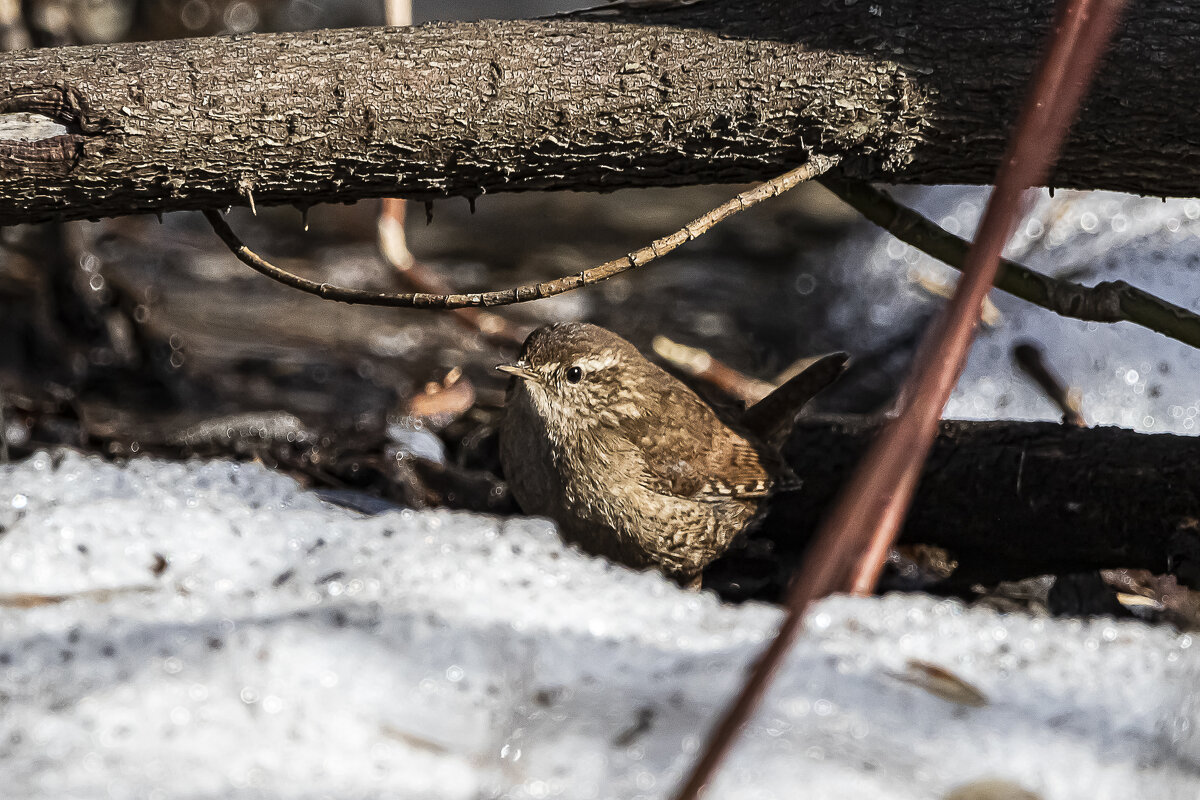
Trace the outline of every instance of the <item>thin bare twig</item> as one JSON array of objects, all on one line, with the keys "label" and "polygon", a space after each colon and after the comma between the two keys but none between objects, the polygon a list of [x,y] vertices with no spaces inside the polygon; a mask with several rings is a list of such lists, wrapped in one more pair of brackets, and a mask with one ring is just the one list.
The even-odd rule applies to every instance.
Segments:
[{"label": "thin bare twig", "polygon": [[[996,288],[1068,318],[1109,323],[1124,321],[1136,324],[1194,347],[1200,348],[1200,316],[1122,281],[1103,282],[1091,287],[1045,275],[1013,261],[1002,259],[995,283]],[[956,269],[962,270],[970,245],[967,241],[948,232],[924,216],[898,203],[888,194],[864,182],[839,175],[826,175],[819,179],[820,183],[867,218],[902,241]]]},{"label": "thin bare twig", "polygon": [[1013,348],[1012,355],[1018,367],[1030,377],[1046,395],[1060,409],[1063,423],[1079,427],[1086,427],[1086,422],[1080,410],[1077,400],[1059,378],[1045,362],[1041,349],[1029,342],[1022,342]]},{"label": "thin bare twig", "polygon": [[729,366],[702,349],[679,344],[665,336],[654,336],[651,347],[658,356],[676,368],[687,374],[715,387],[724,393],[738,400],[748,407],[763,399],[777,388],[777,384],[753,378]]},{"label": "thin bare twig", "polygon": [[[378,225],[378,236],[381,254],[407,286],[419,292],[436,294],[449,292],[449,287],[444,279],[425,263],[416,259],[407,246],[403,231],[406,201],[392,198],[385,198],[382,202]],[[518,346],[523,343],[526,333],[499,315],[475,308],[461,308],[450,311],[463,327],[478,333],[494,344],[500,346]]]},{"label": "thin bare twig", "polygon": [[1116,23],[1122,0],[1063,0],[1050,46],[1040,65],[1008,149],[959,285],[942,318],[932,327],[901,395],[901,412],[873,444],[817,536],[787,595],[787,612],[775,639],[757,661],[738,696],[720,718],[696,766],[676,796],[678,800],[696,800],[760,702],[778,667],[797,636],[807,607],[813,600],[843,588],[851,581],[856,590],[872,587],[905,514],[937,428],[938,419],[965,362],[985,296],[993,284],[1001,250],[1014,226],[1022,192],[1045,175],[1063,140],[1102,51]]},{"label": "thin bare twig", "polygon": [[[404,281],[406,286],[419,292],[432,293],[447,293],[449,288],[445,281],[431,268],[415,258],[408,246],[405,234],[406,200],[385,197],[381,203],[378,225],[378,239],[380,251],[384,258]],[[475,309],[457,309],[451,313],[465,327],[480,334],[494,344],[501,346],[521,345],[525,337],[523,332],[500,316]],[[383,0],[385,22],[388,26],[405,27],[412,25],[412,0]]]},{"label": "thin bare twig", "polygon": [[203,212],[213,229],[239,260],[265,276],[291,287],[323,298],[347,303],[379,306],[439,309],[503,306],[550,297],[597,283],[649,263],[701,235],[725,219],[765,200],[779,195],[806,181],[825,173],[840,161],[840,157],[814,154],[806,164],[744,192],[698,218],[677,231],[629,254],[583,271],[547,282],[526,285],[500,290],[461,294],[449,294],[418,292],[393,294],[347,288],[303,278],[273,265],[249,249],[233,232],[217,211],[209,210]]}]

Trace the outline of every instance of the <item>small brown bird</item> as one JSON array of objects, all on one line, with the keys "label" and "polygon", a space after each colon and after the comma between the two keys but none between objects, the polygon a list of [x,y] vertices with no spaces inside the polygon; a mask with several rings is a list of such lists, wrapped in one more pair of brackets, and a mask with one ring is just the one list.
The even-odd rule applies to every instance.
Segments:
[{"label": "small brown bird", "polygon": [[629,342],[605,329],[589,324],[567,323],[539,328],[527,338],[518,362],[496,368],[512,375],[500,437],[500,459],[512,492],[524,512],[553,518],[564,538],[586,550],[637,568],[657,567],[684,585],[697,585],[703,567],[722,554],[753,517],[777,474],[769,451],[730,427],[687,386],[642,356]]}]

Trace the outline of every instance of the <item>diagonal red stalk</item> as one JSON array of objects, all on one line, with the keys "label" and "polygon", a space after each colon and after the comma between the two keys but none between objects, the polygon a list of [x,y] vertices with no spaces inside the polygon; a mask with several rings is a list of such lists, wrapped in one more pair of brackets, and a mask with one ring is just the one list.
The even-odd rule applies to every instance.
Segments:
[{"label": "diagonal red stalk", "polygon": [[853,575],[851,590],[857,594],[871,593],[909,506],[944,407],[963,370],[977,328],[982,305],[993,284],[1003,249],[1022,214],[1022,192],[1044,180],[1059,152],[1102,53],[1113,32],[1122,0],[1069,0],[1063,6],[1055,34],[1026,101],[963,270],[963,276],[946,310],[929,334],[901,392],[901,412],[873,444],[824,528],[832,538],[839,539],[874,531]]},{"label": "diagonal red stalk", "polygon": [[946,401],[961,374],[987,292],[992,286],[1002,249],[1017,222],[1022,191],[1046,178],[1114,28],[1124,0],[1063,0],[1052,39],[1024,104],[956,292],[941,318],[930,330],[900,395],[899,413],[875,441],[817,535],[813,545],[789,591],[787,613],[774,641],[758,659],[742,690],[720,720],[694,770],[676,796],[677,800],[695,800],[707,784],[762,698],[781,661],[798,634],[805,610],[812,601],[840,589],[870,592],[907,511]]}]

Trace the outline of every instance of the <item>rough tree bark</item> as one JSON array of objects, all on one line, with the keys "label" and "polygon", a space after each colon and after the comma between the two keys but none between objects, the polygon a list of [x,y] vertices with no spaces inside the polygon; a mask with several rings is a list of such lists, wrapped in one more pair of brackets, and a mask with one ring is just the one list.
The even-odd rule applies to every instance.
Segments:
[{"label": "rough tree bark", "polygon": [[[612,21],[493,22],[236,37],[17,52],[0,55],[0,112],[39,112],[67,124],[68,132],[36,141],[0,140],[0,224],[248,204],[308,204],[386,195],[425,199],[518,190],[615,188],[754,180],[778,174],[816,152],[854,154],[852,172],[884,182],[989,182],[1029,70],[1050,23],[1051,3],[975,0],[793,3],[786,0],[709,0],[667,12],[630,12]],[[1194,195],[1200,172],[1196,111],[1200,89],[1190,73],[1200,36],[1200,6],[1153,0],[1130,7],[1122,32],[1051,182],[1055,185],[1173,195]]]}]

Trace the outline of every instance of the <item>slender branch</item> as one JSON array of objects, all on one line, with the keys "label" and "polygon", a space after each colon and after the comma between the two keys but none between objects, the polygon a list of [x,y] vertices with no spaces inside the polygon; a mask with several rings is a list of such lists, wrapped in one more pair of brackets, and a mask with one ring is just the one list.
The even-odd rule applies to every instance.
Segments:
[{"label": "slender branch", "polygon": [[994,282],[1002,248],[1016,223],[1021,192],[1047,176],[1113,29],[1123,0],[1060,0],[1060,15],[1049,45],[1041,60],[996,178],[996,183],[955,293],[940,320],[931,327],[901,393],[898,416],[887,424],[873,443],[820,528],[788,593],[786,614],[776,636],[756,662],[737,697],[727,707],[710,736],[697,763],[675,797],[679,800],[696,800],[759,705],[778,668],[799,633],[808,606],[818,598],[848,587],[858,593],[873,586],[914,494],[923,465],[936,435],[938,419],[962,370],[977,326],[984,298]]},{"label": "slender branch", "polygon": [[[1124,321],[1136,324],[1200,349],[1200,316],[1122,281],[1106,281],[1091,287],[1051,277],[1009,260],[1003,258],[994,286],[1008,293],[1068,318],[1109,323]],[[875,188],[865,182],[836,175],[820,177],[821,184],[872,222],[908,244],[956,269],[962,270],[970,244],[965,240],[948,232],[929,219],[897,202],[886,192]]]},{"label": "slender branch", "polygon": [[1045,362],[1041,349],[1029,342],[1023,342],[1014,347],[1012,353],[1015,363],[1043,391],[1047,398],[1059,408],[1064,424],[1079,427],[1086,427],[1086,421],[1078,405],[1077,399],[1072,398],[1070,391]]},{"label": "slender branch", "polygon": [[777,384],[753,378],[731,367],[713,356],[705,350],[677,343],[665,336],[659,335],[654,337],[651,347],[657,355],[676,369],[710,385],[748,407],[760,401],[777,388]]},{"label": "slender branch", "polygon": [[[408,248],[404,233],[404,221],[407,201],[393,198],[383,198],[377,228],[381,255],[393,268],[405,285],[419,292],[432,293],[447,292],[449,288],[446,281],[429,266],[417,260]],[[497,314],[474,308],[459,308],[451,312],[464,327],[479,334],[492,343],[500,347],[521,346],[527,333]]]},{"label": "slender branch", "polygon": [[689,223],[679,230],[629,254],[576,274],[545,282],[498,290],[464,294],[439,294],[420,292],[394,294],[347,288],[303,278],[271,264],[243,244],[216,211],[208,210],[203,212],[216,233],[241,261],[265,276],[291,287],[323,298],[347,303],[391,307],[452,309],[509,305],[553,296],[597,283],[646,264],[697,238],[720,222],[769,198],[778,196],[804,182],[825,173],[840,161],[840,157],[814,154],[806,164],[739,194],[730,200]]}]

